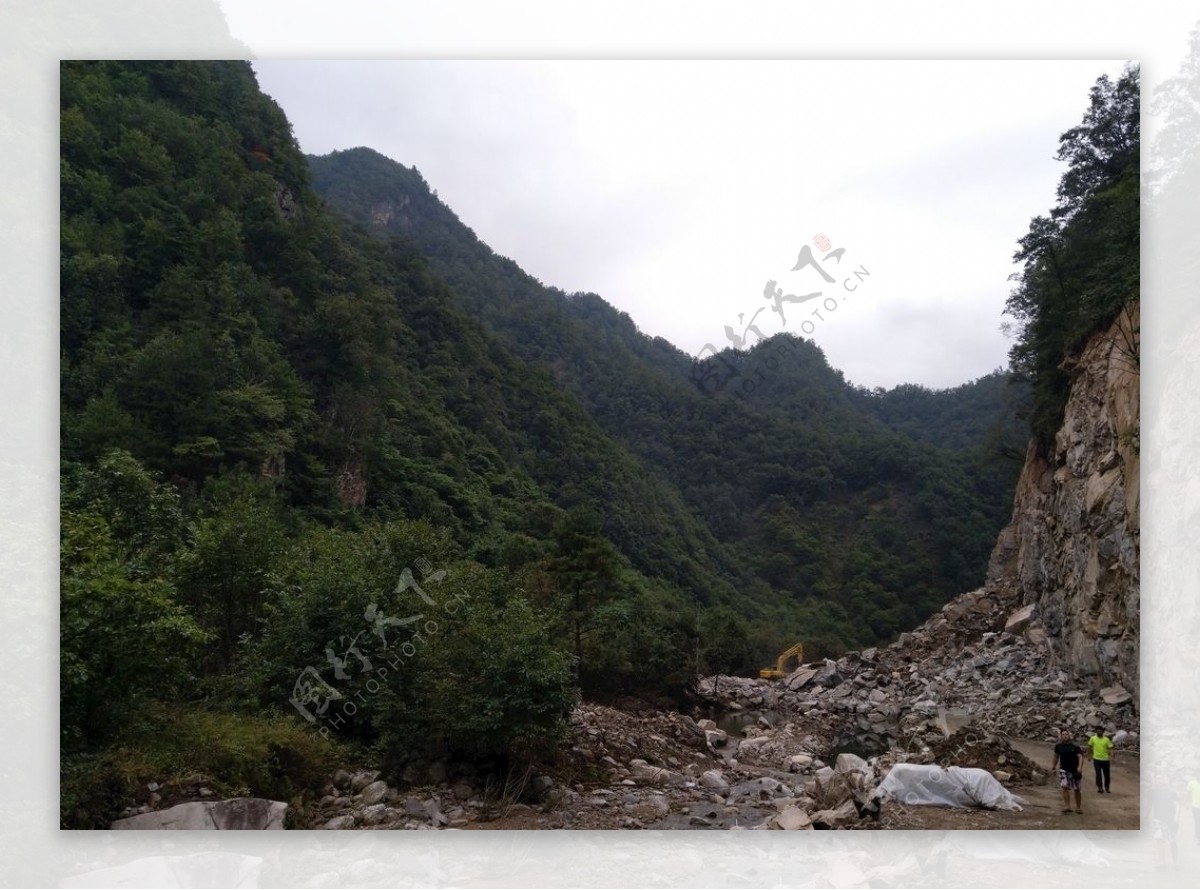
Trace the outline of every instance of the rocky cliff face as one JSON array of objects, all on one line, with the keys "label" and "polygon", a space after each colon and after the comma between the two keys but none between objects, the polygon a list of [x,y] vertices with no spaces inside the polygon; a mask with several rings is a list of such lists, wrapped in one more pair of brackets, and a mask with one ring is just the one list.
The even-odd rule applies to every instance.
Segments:
[{"label": "rocky cliff face", "polygon": [[1038,455],[1031,444],[1015,497],[1012,523],[1000,535],[989,567],[988,588],[1016,594],[1034,613],[1047,635],[1052,667],[1062,668],[1083,685],[1124,687],[1138,701],[1139,615],[1139,433],[1140,425],[1139,376],[1136,348],[1139,315],[1136,306],[1122,314],[1109,330],[1094,336],[1072,368],[1072,387],[1052,456]]}]

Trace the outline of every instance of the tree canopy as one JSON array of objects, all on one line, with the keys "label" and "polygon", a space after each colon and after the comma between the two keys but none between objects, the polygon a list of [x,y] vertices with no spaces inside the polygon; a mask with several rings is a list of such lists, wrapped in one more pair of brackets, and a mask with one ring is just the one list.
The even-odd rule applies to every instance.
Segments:
[{"label": "tree canopy", "polygon": [[[1010,369],[1032,387],[1031,424],[1042,452],[1049,452],[1069,393],[1071,361],[1092,334],[1108,327],[1127,304],[1139,300],[1140,200],[1140,67],[1131,64],[1115,82],[1103,74],[1091,91],[1090,104],[1080,125],[1061,135],[1057,159],[1068,164],[1057,189],[1058,202],[1047,215],[1034,217],[1013,258],[1024,266],[1012,279],[1016,282],[1004,310],[1015,321],[1015,342],[1010,353]],[[1140,362],[1134,342],[1127,345],[1131,365]]]}]

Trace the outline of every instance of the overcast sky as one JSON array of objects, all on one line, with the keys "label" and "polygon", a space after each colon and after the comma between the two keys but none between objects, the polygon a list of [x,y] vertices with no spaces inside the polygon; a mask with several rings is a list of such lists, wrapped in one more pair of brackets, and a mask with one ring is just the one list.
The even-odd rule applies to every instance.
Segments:
[{"label": "overcast sky", "polygon": [[[261,87],[286,111],[303,150],[316,155],[363,144],[421,172],[434,190],[482,240],[549,286],[596,293],[631,316],[643,333],[664,337],[689,353],[727,345],[726,325],[741,333],[751,321],[767,336],[782,329],[811,337],[852,383],[873,387],[906,383],[951,387],[1006,365],[1010,342],[1000,331],[1016,242],[1034,215],[1048,212],[1064,165],[1054,160],[1059,134],[1080,122],[1096,77],[1120,75],[1120,61],[919,62],[787,61],[350,62],[254,61]],[[800,303],[780,302],[782,317],[763,293],[769,279],[784,298],[822,294]],[[829,284],[812,265],[792,271],[805,244],[833,282]]]}]

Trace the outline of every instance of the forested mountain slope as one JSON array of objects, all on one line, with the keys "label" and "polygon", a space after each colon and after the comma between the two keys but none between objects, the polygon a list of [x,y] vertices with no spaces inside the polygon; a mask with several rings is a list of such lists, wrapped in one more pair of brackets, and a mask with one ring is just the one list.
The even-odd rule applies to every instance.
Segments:
[{"label": "forested mountain slope", "polygon": [[[331,206],[386,238],[398,237],[418,246],[464,306],[526,360],[553,373],[608,433],[672,484],[706,525],[753,573],[753,585],[767,585],[793,601],[824,603],[844,628],[828,645],[884,639],[983,578],[979,567],[1008,513],[1018,461],[982,452],[990,430],[1006,416],[1008,395],[1001,386],[974,389],[980,420],[963,422],[956,437],[940,449],[915,443],[912,433],[925,419],[938,420],[937,407],[907,421],[904,406],[885,413],[878,404],[891,399],[868,396],[848,385],[813,342],[779,335],[734,358],[748,375],[771,354],[768,382],[749,396],[704,393],[691,382],[692,359],[665,341],[640,333],[630,318],[592,294],[569,294],[543,285],[488,248],[435,195],[419,173],[364,147],[311,159],[315,188]],[[929,403],[968,405],[968,397],[930,393]],[[793,635],[822,638],[809,622]]]}]

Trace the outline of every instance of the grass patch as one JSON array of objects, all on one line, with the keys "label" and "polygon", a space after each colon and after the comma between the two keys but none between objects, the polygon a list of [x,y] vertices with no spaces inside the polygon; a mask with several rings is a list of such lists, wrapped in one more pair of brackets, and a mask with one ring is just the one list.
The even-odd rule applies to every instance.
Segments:
[{"label": "grass patch", "polygon": [[338,766],[361,759],[361,753],[346,744],[327,741],[292,717],[277,715],[252,716],[200,709],[163,708],[148,717],[141,726],[101,752],[64,755],[61,767],[60,796],[60,825],[64,828],[105,828],[127,806],[149,803],[151,793],[145,786],[152,781],[160,784],[158,808],[180,800],[195,799],[201,786],[213,790],[213,799],[237,796],[254,796],[297,803],[304,792],[317,790]]}]

